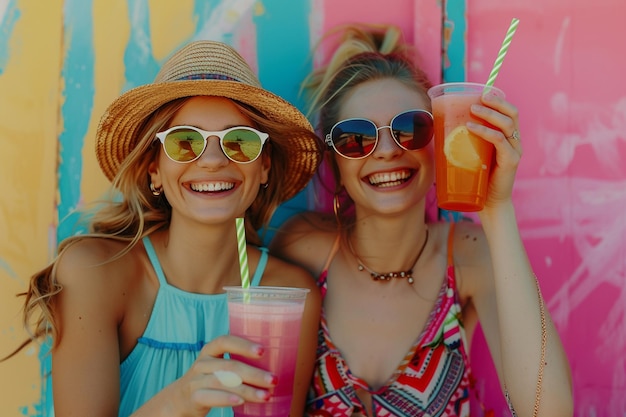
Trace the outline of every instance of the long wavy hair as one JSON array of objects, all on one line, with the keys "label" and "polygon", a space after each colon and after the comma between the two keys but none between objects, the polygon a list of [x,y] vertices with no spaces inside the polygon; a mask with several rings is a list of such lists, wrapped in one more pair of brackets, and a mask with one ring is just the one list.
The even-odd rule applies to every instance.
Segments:
[{"label": "long wavy hair", "polygon": [[[70,245],[85,238],[106,238],[126,243],[123,250],[111,259],[118,258],[129,252],[143,237],[161,229],[169,227],[172,209],[165,195],[154,196],[150,189],[149,164],[157,158],[161,148],[155,138],[156,133],[164,129],[177,112],[190,98],[181,98],[165,104],[147,118],[139,128],[137,145],[123,162],[105,198],[82,211],[81,216],[89,227],[85,233],[67,238],[59,245],[55,259],[46,267],[32,276],[27,291],[18,295],[24,297],[23,322],[31,337],[3,360],[13,356],[32,341],[37,341],[50,337],[55,347],[58,343],[59,332],[54,314],[54,302],[62,287],[56,280],[57,260]],[[319,139],[313,132],[294,126],[287,126],[270,120],[248,105],[234,101],[241,112],[252,120],[256,128],[269,134],[270,139],[265,145],[262,152],[271,159],[271,165],[267,186],[261,187],[257,196],[245,214],[246,236],[249,243],[256,245],[262,244],[257,231],[268,224],[273,214],[281,202],[279,188],[282,180],[286,175],[286,149],[294,133],[311,136],[319,144]]]},{"label": "long wavy hair", "polygon": [[[414,61],[416,57],[414,49],[403,41],[401,30],[395,25],[349,24],[332,29],[321,38],[316,49],[326,42],[338,39],[338,44],[327,63],[315,69],[303,82],[302,91],[308,99],[308,116],[313,119],[318,134],[323,138],[339,120],[339,114],[347,94],[362,83],[374,80],[390,78],[397,80],[423,97],[430,104],[427,91],[432,85],[426,74]],[[331,149],[327,147],[323,162],[312,182],[316,198],[314,202],[317,210],[325,212],[335,212],[341,225],[349,224],[354,212],[352,201],[341,184],[339,170],[336,162],[337,154]]]}]

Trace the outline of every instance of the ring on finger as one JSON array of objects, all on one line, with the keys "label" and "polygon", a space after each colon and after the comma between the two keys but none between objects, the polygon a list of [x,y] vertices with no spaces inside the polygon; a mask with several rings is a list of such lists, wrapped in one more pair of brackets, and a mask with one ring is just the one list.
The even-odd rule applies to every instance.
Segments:
[{"label": "ring on finger", "polygon": [[511,135],[506,137],[506,139],[510,140],[514,139],[512,140],[520,141],[520,135],[519,130],[515,129]]},{"label": "ring on finger", "polygon": [[236,373],[231,371],[221,370],[216,370],[214,373],[215,376],[222,385],[226,387],[232,388],[240,386],[243,382],[241,377]]}]

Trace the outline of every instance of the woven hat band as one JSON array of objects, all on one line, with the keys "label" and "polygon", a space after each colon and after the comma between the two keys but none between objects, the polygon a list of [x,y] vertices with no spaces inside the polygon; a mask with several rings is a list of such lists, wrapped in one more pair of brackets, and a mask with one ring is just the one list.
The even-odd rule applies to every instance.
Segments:
[{"label": "woven hat band", "polygon": [[234,81],[238,82],[238,80],[232,78],[225,75],[217,74],[194,74],[186,76],[177,79],[176,81],[193,80],[217,80]]}]

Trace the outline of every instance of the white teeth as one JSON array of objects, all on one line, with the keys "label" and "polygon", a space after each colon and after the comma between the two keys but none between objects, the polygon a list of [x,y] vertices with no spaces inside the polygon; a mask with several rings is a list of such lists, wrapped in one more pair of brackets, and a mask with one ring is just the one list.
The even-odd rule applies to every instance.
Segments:
[{"label": "white teeth", "polygon": [[389,187],[398,185],[402,183],[406,179],[410,177],[411,175],[410,171],[406,170],[388,173],[379,173],[369,176],[369,181],[371,185],[376,185],[382,187]]},{"label": "white teeth", "polygon": [[215,192],[229,190],[234,187],[234,183],[226,182],[213,182],[209,183],[194,183],[189,186],[193,191],[202,192]]},{"label": "white teeth", "polygon": [[389,182],[377,184],[377,187],[382,188],[386,188],[396,186],[402,184],[402,181],[396,181],[394,182]]}]

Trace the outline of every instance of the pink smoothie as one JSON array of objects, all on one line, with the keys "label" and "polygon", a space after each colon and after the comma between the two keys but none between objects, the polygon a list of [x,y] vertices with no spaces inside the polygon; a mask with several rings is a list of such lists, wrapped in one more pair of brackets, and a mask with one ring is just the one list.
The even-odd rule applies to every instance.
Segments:
[{"label": "pink smoothie", "polygon": [[258,361],[231,354],[231,358],[274,373],[278,379],[278,383],[274,390],[271,399],[266,403],[246,403],[238,407],[234,407],[235,416],[241,417],[276,416],[289,416],[293,391],[293,386],[300,332],[300,325],[304,307],[304,303],[299,304],[285,301],[250,300],[246,303],[239,301],[229,301],[230,334],[239,336],[261,344],[265,349],[264,355]]}]

